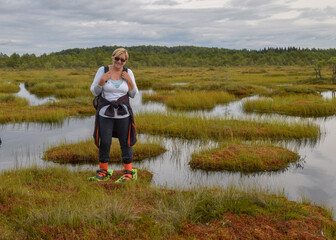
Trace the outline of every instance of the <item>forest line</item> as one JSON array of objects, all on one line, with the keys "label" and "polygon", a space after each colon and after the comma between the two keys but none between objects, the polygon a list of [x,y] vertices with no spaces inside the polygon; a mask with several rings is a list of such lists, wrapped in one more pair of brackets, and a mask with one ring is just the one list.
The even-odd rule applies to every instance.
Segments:
[{"label": "forest line", "polygon": [[[167,47],[161,46],[136,46],[132,47],[127,47],[130,55],[130,59],[128,66],[132,68],[147,67],[174,67],[179,66],[192,67],[207,66],[205,67],[232,66],[314,66],[318,69],[323,67],[334,68],[336,64],[336,49],[309,49],[292,47],[284,48],[266,48],[258,50],[246,50],[248,49],[237,50],[221,48],[216,48],[188,46]],[[79,48],[69,49],[38,56],[34,54],[24,54],[20,55],[15,52],[9,56],[0,52],[0,68],[5,69],[29,69],[70,68],[80,68],[85,67],[94,68],[111,63],[111,52],[120,46],[100,46],[102,47],[86,48],[87,49]]]}]

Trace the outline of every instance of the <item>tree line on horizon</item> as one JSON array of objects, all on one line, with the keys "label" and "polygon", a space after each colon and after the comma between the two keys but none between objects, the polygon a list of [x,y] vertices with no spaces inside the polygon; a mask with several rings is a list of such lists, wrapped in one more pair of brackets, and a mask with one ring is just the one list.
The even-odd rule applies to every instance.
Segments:
[{"label": "tree line on horizon", "polygon": [[[312,49],[291,47],[285,48],[266,48],[258,50],[249,50],[245,49],[239,50],[220,48],[216,48],[188,46],[164,47],[166,46],[134,46],[125,48],[129,51],[130,59],[126,66],[133,68],[148,67],[172,67],[176,66],[197,67],[205,66],[208,67],[231,66],[316,66],[317,70],[329,63],[331,67],[336,66],[336,49]],[[121,46],[103,46],[91,48],[77,48],[64,50],[38,56],[34,54],[25,54],[21,55],[14,53],[9,56],[0,52],[0,69],[36,69],[69,68],[94,68],[105,65],[111,64],[111,55],[114,50]]]}]

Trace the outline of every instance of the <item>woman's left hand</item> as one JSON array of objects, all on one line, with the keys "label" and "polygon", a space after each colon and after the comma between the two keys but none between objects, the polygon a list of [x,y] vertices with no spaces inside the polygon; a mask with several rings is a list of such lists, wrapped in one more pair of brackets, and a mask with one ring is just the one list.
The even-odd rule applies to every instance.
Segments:
[{"label": "woman's left hand", "polygon": [[121,75],[123,79],[127,82],[129,89],[129,91],[132,91],[134,87],[133,81],[132,80],[129,74],[125,71],[123,71]]},{"label": "woman's left hand", "polygon": [[123,71],[121,75],[122,78],[128,83],[132,82],[132,80],[129,74],[125,71]]}]

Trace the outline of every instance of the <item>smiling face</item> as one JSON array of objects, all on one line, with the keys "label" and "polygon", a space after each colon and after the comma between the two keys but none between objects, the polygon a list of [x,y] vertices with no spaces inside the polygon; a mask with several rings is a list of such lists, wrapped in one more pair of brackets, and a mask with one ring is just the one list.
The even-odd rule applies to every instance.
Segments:
[{"label": "smiling face", "polygon": [[114,57],[113,58],[113,63],[114,67],[119,68],[121,68],[126,64],[127,60],[126,54],[123,53]]},{"label": "smiling face", "polygon": [[113,66],[118,69],[122,68],[126,63],[129,58],[129,56],[127,50],[123,48],[117,48],[112,54],[112,56]]}]

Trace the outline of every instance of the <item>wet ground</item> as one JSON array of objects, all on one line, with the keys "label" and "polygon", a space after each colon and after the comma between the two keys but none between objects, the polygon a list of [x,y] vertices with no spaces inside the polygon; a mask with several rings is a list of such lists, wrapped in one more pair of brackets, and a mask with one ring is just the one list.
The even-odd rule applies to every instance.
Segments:
[{"label": "wet ground", "polygon": [[[309,119],[321,125],[321,128],[325,133],[317,143],[299,143],[289,142],[285,143],[290,150],[297,150],[301,157],[300,161],[279,172],[263,173],[243,175],[239,173],[221,172],[208,172],[200,170],[191,170],[188,164],[191,159],[191,154],[202,149],[216,146],[215,142],[188,141],[179,139],[139,135],[139,140],[160,141],[166,147],[167,152],[154,158],[145,160],[140,163],[134,163],[135,167],[146,168],[154,174],[152,183],[161,186],[185,189],[202,186],[213,186],[220,185],[224,186],[232,183],[267,187],[277,190],[284,189],[289,199],[296,200],[304,196],[319,204],[325,204],[336,209],[336,182],[335,178],[336,172],[336,117]],[[44,151],[53,145],[57,145],[62,142],[75,142],[91,138],[94,120],[92,116],[79,119],[75,118],[67,119],[59,124],[43,124],[29,123],[0,125],[0,135],[2,142],[0,149],[0,171],[17,167],[29,166],[33,164],[43,165],[54,164],[45,162],[41,159]],[[260,115],[243,113],[241,105],[244,99],[224,106],[218,106],[210,111],[198,111],[189,113],[196,116],[200,115],[222,117],[228,116],[241,119],[246,118],[260,119]],[[140,111],[151,112],[155,111],[162,112],[168,111],[163,104],[153,103],[143,104],[140,93],[136,98],[131,101],[135,114]],[[55,101],[51,98],[40,99],[28,92],[23,85],[20,85],[21,91],[16,95],[28,98],[32,105],[42,104],[47,101]],[[261,118],[281,118],[285,121],[300,121],[300,118],[286,117],[276,115],[264,114]],[[69,164],[69,168],[82,168],[96,170],[96,165],[75,166]],[[111,164],[111,168],[122,169],[122,164]],[[333,97],[332,92],[324,92],[323,97]]]}]

